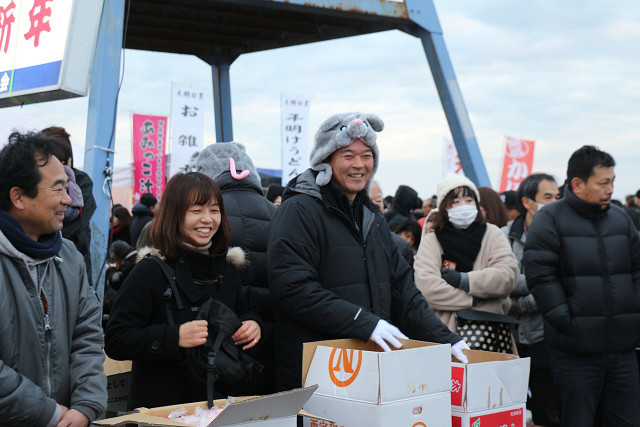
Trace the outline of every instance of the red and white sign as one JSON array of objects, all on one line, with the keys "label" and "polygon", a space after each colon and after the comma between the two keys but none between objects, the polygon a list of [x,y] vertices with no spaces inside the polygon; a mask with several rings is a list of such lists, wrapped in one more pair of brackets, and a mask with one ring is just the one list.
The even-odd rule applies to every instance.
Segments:
[{"label": "red and white sign", "polygon": [[145,193],[152,193],[160,200],[165,184],[166,162],[165,153],[167,122],[167,116],[157,116],[133,114],[133,141],[134,197],[135,201],[139,201],[141,195]]},{"label": "red and white sign", "polygon": [[464,175],[463,169],[460,160],[458,153],[453,141],[449,138],[444,138],[443,143],[444,143],[443,152],[443,161],[442,174],[443,178],[447,173],[452,173],[460,175]]},{"label": "red and white sign", "polygon": [[501,193],[508,190],[517,190],[521,181],[532,173],[534,149],[535,141],[515,138],[506,136],[506,146],[499,191]]}]

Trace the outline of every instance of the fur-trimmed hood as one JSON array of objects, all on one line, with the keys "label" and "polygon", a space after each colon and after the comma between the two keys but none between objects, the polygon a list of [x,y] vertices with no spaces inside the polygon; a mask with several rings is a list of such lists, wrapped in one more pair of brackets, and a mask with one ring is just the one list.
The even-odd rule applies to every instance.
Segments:
[{"label": "fur-trimmed hood", "polygon": [[[226,255],[226,261],[233,266],[240,269],[248,267],[249,261],[246,252],[242,248],[238,247],[228,247]],[[162,260],[166,260],[166,257],[156,248],[150,246],[146,246],[138,250],[137,254],[136,263],[148,255],[156,256]]]}]

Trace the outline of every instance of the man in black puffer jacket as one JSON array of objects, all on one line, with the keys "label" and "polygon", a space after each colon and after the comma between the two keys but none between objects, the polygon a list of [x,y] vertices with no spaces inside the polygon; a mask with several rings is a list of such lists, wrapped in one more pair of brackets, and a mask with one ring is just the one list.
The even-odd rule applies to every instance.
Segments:
[{"label": "man in black puffer jacket", "polygon": [[231,228],[231,246],[238,246],[248,253],[250,267],[242,270],[242,283],[248,310],[257,313],[263,319],[262,337],[258,345],[247,353],[258,360],[265,366],[262,375],[254,381],[257,385],[251,392],[255,394],[268,394],[274,392],[273,366],[274,362],[274,347],[273,328],[274,316],[268,283],[266,255],[269,224],[276,210],[275,206],[264,197],[258,172],[242,144],[235,142],[210,144],[199,155],[196,161],[196,170],[211,177],[221,189],[226,212]]},{"label": "man in black puffer jacket", "polygon": [[592,146],[584,146],[573,153],[569,161],[564,198],[539,210],[531,223],[526,242],[524,257],[526,280],[545,319],[545,339],[548,344],[554,384],[560,396],[562,427],[591,426],[597,407],[601,404],[607,426],[640,426],[640,396],[635,349],[640,340],[640,242],[635,228],[624,211],[610,203],[614,178],[614,160],[610,155]]},{"label": "man in black puffer jacket", "polygon": [[452,354],[464,359],[461,348],[469,348],[437,318],[415,285],[411,268],[401,256],[392,238],[391,233],[380,211],[367,196],[367,188],[379,162],[375,132],[383,129],[383,122],[374,114],[346,113],[332,116],[320,126],[311,155],[311,168],[289,182],[283,196],[283,201],[271,224],[267,256],[269,280],[276,313],[276,383],[279,390],[301,387],[302,349],[304,342],[341,338],[356,338],[377,343],[382,349],[389,350],[389,346],[402,347],[397,338],[406,338],[403,332],[413,339],[452,344]]}]

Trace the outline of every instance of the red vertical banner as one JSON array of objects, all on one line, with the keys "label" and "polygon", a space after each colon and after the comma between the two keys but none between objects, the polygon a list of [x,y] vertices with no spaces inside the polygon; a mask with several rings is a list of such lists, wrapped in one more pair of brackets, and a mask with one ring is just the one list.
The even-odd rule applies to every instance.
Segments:
[{"label": "red vertical banner", "polygon": [[134,187],[133,189],[135,202],[139,201],[141,195],[145,193],[152,193],[160,200],[165,185],[166,163],[165,153],[167,122],[167,116],[156,116],[133,114],[133,145]]},{"label": "red vertical banner", "polygon": [[501,193],[508,190],[517,190],[521,181],[531,174],[533,165],[534,145],[535,141],[515,138],[506,136],[506,146],[499,191]]}]

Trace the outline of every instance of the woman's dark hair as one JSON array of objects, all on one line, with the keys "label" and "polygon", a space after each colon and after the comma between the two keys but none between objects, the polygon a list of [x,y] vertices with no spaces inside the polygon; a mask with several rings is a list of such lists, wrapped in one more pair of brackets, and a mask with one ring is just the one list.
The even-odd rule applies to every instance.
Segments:
[{"label": "woman's dark hair", "polygon": [[72,163],[67,166],[73,167],[73,157],[72,146],[70,140],[70,135],[63,127],[52,126],[42,130],[41,133],[55,140],[57,144],[59,144],[60,155],[55,155],[64,165],[70,158]]},{"label": "woman's dark hair", "polygon": [[218,230],[213,236],[210,251],[214,253],[221,253],[225,251],[229,243],[231,235],[230,226],[225,211],[222,195],[218,185],[207,175],[197,172],[180,173],[172,177],[168,182],[162,196],[150,233],[152,245],[161,251],[167,258],[176,258],[181,251],[188,250],[181,235],[181,227],[188,209],[194,204],[201,205],[207,204],[214,200],[220,206],[221,220]]},{"label": "woman's dark hair", "polygon": [[129,228],[133,220],[132,216],[128,209],[123,206],[117,206],[112,209],[112,216],[118,218],[119,222],[119,227],[124,230]]},{"label": "woman's dark hair", "polygon": [[493,224],[501,228],[507,224],[508,220],[508,215],[505,207],[500,198],[499,194],[489,187],[479,187],[478,190],[480,194],[480,206],[485,210],[486,222]]},{"label": "woman's dark hair", "polygon": [[7,210],[11,208],[10,190],[14,187],[19,187],[28,198],[35,198],[38,193],[38,185],[42,178],[39,168],[46,166],[51,156],[58,154],[58,146],[52,143],[52,139],[40,133],[32,132],[24,134],[15,131],[8,137],[8,142],[0,152],[0,198],[0,209]]},{"label": "woman's dark hair", "polygon": [[[444,198],[440,205],[435,221],[433,222],[434,226],[434,230],[442,230],[449,223],[449,219],[447,211],[447,208],[450,207],[453,201],[457,197],[472,197],[476,204],[476,206],[479,206],[478,198],[473,190],[466,186],[458,187],[450,191]],[[478,214],[475,218],[474,223],[484,224],[486,221],[478,208]]]}]

